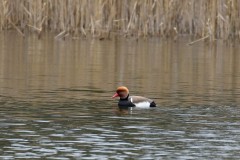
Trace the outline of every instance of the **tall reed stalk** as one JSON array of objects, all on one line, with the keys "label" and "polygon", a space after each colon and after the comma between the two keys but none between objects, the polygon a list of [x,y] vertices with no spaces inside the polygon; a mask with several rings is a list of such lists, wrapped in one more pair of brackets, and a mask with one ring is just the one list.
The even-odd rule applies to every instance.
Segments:
[{"label": "tall reed stalk", "polygon": [[240,38],[240,0],[2,0],[0,3],[0,26],[1,30],[14,29],[24,36],[25,31],[37,32],[39,35],[44,31],[55,31],[58,37],[63,37],[69,35],[74,37],[79,36],[108,37],[113,34],[117,35],[142,37],[143,36],[153,36],[174,37],[178,35],[192,35],[200,38],[204,37],[208,37],[212,40],[219,38],[225,39],[234,38]]}]

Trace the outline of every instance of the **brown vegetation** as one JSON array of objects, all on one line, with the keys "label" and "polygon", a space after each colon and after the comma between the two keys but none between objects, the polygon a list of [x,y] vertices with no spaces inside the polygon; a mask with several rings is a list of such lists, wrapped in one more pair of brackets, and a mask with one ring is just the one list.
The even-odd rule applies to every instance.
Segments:
[{"label": "brown vegetation", "polygon": [[63,37],[70,35],[73,37],[89,36],[106,38],[111,35],[136,36],[136,37],[147,36],[174,37],[185,34],[195,36],[201,38],[209,38],[212,40],[219,38],[226,39],[240,37],[240,0],[2,0],[0,3],[0,26],[1,30],[10,29],[16,29],[23,37],[26,31],[36,31],[39,35],[43,31],[56,31],[57,37]]}]

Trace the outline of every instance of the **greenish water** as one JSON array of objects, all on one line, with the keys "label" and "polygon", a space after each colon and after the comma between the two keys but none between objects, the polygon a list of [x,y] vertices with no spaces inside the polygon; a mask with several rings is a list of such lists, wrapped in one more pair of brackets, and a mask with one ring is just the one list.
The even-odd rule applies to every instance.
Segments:
[{"label": "greenish water", "polygon": [[[43,36],[39,41],[34,35],[24,39],[11,32],[1,33],[0,40],[0,159],[185,159],[238,159],[240,155],[240,82],[239,45],[226,45],[220,42],[212,46],[205,45],[201,43],[193,46],[186,45],[189,41],[184,39],[178,42],[156,39],[142,40],[136,41],[129,39],[105,41],[91,40],[56,40],[47,35]],[[158,108],[146,109],[120,110],[116,107],[117,101],[110,98],[118,85],[126,85],[130,90],[131,94],[146,96],[155,100],[158,105]]]}]

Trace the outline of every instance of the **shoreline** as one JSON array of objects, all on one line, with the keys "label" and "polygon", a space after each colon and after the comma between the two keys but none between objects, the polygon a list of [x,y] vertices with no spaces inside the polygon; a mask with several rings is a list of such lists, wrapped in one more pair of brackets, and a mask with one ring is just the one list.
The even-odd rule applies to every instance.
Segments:
[{"label": "shoreline", "polygon": [[35,33],[40,36],[45,31],[50,31],[56,33],[56,38],[73,37],[96,37],[100,39],[107,39],[114,35],[125,37],[134,37],[139,38],[154,37],[171,38],[175,39],[179,36],[184,35],[195,36],[195,40],[208,38],[210,42],[216,39],[230,40],[228,39],[240,39],[240,1],[236,0],[211,0],[200,0],[202,1],[195,0],[191,1],[187,0],[175,1],[157,0],[159,1],[135,0],[124,0],[120,1],[114,0],[97,1],[85,0],[50,0],[34,1],[22,0],[20,1],[6,1],[0,4],[0,24],[1,30],[15,29],[21,36],[25,36],[26,31]]}]

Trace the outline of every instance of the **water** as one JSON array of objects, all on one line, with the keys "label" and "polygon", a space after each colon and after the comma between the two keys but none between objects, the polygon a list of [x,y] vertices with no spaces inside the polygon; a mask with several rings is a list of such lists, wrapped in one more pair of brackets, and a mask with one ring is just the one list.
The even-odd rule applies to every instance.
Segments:
[{"label": "water", "polygon": [[[52,35],[44,35],[40,40],[35,36],[30,36],[24,39],[11,32],[2,32],[0,38],[0,159],[150,159],[240,159],[240,108],[239,104],[240,98],[240,82],[239,45],[227,45],[221,42],[211,46],[200,43],[193,46],[185,45],[191,40],[185,39],[175,42],[159,39],[139,40],[125,39],[100,41],[96,40],[55,40]],[[159,107],[150,109],[118,110],[117,101],[110,98],[118,85],[125,85],[129,87],[131,94],[146,96],[155,100]]]}]

